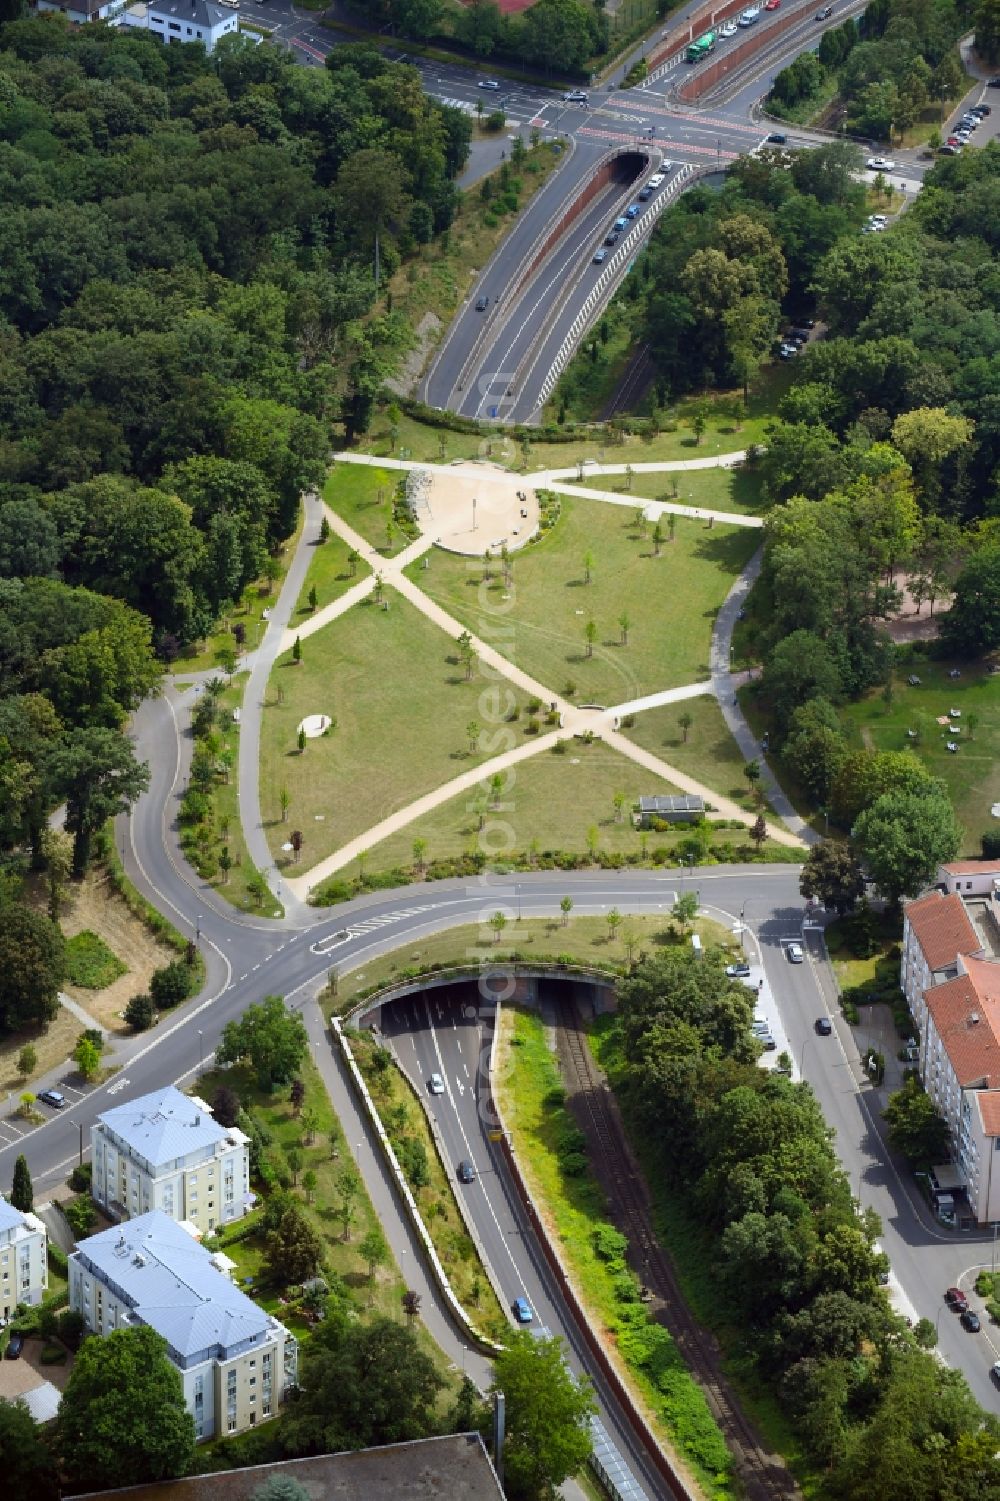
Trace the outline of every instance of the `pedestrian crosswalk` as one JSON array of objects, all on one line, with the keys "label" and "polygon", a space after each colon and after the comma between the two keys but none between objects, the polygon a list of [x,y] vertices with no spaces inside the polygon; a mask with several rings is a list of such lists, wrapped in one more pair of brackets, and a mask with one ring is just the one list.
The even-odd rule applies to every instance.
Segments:
[{"label": "pedestrian crosswalk", "polygon": [[[502,100],[485,100],[477,102],[483,104],[484,112],[489,112],[495,107],[503,110],[507,124],[524,124],[534,120],[535,108],[527,106],[511,108],[505,105]],[[439,103],[453,107],[471,116],[477,115],[477,103],[456,97],[444,96],[437,96]]]},{"label": "pedestrian crosswalk", "polygon": [[320,939],[310,947],[310,951],[319,956],[323,956],[351,940],[376,931],[381,928],[395,924],[405,919],[416,917],[434,910],[440,903],[429,903],[375,915]]}]

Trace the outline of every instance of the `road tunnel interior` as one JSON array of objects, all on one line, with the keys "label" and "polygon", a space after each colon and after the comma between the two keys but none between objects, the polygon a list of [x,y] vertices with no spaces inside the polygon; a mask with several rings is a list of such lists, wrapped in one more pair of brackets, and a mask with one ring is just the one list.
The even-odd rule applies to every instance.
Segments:
[{"label": "road tunnel interior", "polygon": [[513,973],[500,967],[495,970],[484,970],[478,977],[446,982],[408,983],[406,993],[384,1000],[359,1019],[359,1026],[374,1029],[388,1039],[444,1023],[450,1027],[492,1022],[496,1004],[541,1009],[547,1021],[556,1022],[573,1013],[588,1020],[614,1006],[612,985],[572,974],[538,971],[533,974]]},{"label": "road tunnel interior", "polygon": [[650,155],[646,152],[637,149],[623,151],[614,158],[612,165],[613,179],[625,185],[636,181],[645,174],[652,164]]}]

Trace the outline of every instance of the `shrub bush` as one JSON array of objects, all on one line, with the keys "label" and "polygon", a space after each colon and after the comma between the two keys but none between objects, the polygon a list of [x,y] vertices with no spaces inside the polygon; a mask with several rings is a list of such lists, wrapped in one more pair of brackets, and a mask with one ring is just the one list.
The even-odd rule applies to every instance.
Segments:
[{"label": "shrub bush", "polygon": [[71,1188],[77,1193],[83,1193],[91,1191],[93,1165],[90,1161],[74,1166],[69,1180]]}]

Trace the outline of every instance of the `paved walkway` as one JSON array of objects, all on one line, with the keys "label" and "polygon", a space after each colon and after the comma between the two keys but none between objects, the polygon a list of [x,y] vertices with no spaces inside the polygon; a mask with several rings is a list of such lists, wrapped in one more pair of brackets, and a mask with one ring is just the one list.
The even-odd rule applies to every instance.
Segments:
[{"label": "paved walkway", "polygon": [[726,723],[747,762],[756,758],[761,767],[760,786],[774,810],[799,841],[809,845],[819,842],[820,837],[800,816],[776,781],[760,745],[739,705],[736,693],[737,683],[744,680],[744,674],[734,675],[731,670],[732,633],[740,611],[761,570],[763,551],[759,549],[738,577],[718,614],[713,628],[710,651],[712,689],[719,703]]},{"label": "paved walkway", "polygon": [[547,487],[556,493],[590,499],[627,508],[632,511],[642,510],[647,517],[655,522],[662,514],[669,513],[693,519],[709,519],[740,527],[760,529],[763,525],[762,518],[735,512],[690,506],[678,501],[657,500],[621,492],[608,492],[576,484],[553,481],[547,483]]},{"label": "paved walkway", "polygon": [[58,997],[60,1004],[87,1028],[104,1033],[108,1030],[71,997],[60,991]]},{"label": "paved walkway", "polygon": [[614,464],[599,464],[588,460],[568,468],[543,471],[532,476],[533,481],[542,483],[553,481],[577,478],[581,475],[604,475],[625,474],[629,471],[635,474],[702,470],[720,467],[733,467],[745,461],[746,453],[744,449],[723,454],[687,460],[668,460]]},{"label": "paved walkway", "polygon": [[298,544],[276,603],[272,608],[266,631],[252,659],[241,712],[238,763],[238,791],[240,818],[249,856],[285,909],[286,916],[300,922],[311,916],[293,891],[284,888],[264,831],[260,802],[260,746],[261,722],[269,678],[274,662],[283,648],[287,626],[303,585],[324,510],[317,495],[311,493],[304,496],[305,517]]},{"label": "paved walkway", "polygon": [[676,688],[667,689],[617,704],[605,712],[608,717],[618,720],[628,715],[695,697],[707,695],[713,693],[713,685],[709,680]]}]

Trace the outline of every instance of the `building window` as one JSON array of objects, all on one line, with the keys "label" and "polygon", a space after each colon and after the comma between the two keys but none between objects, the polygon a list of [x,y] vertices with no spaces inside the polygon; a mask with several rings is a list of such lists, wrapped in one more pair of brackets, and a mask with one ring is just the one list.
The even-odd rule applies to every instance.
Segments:
[{"label": "building window", "polygon": [[237,1423],[235,1415],[230,1415],[227,1421],[227,1429],[230,1434],[236,1431]]}]

